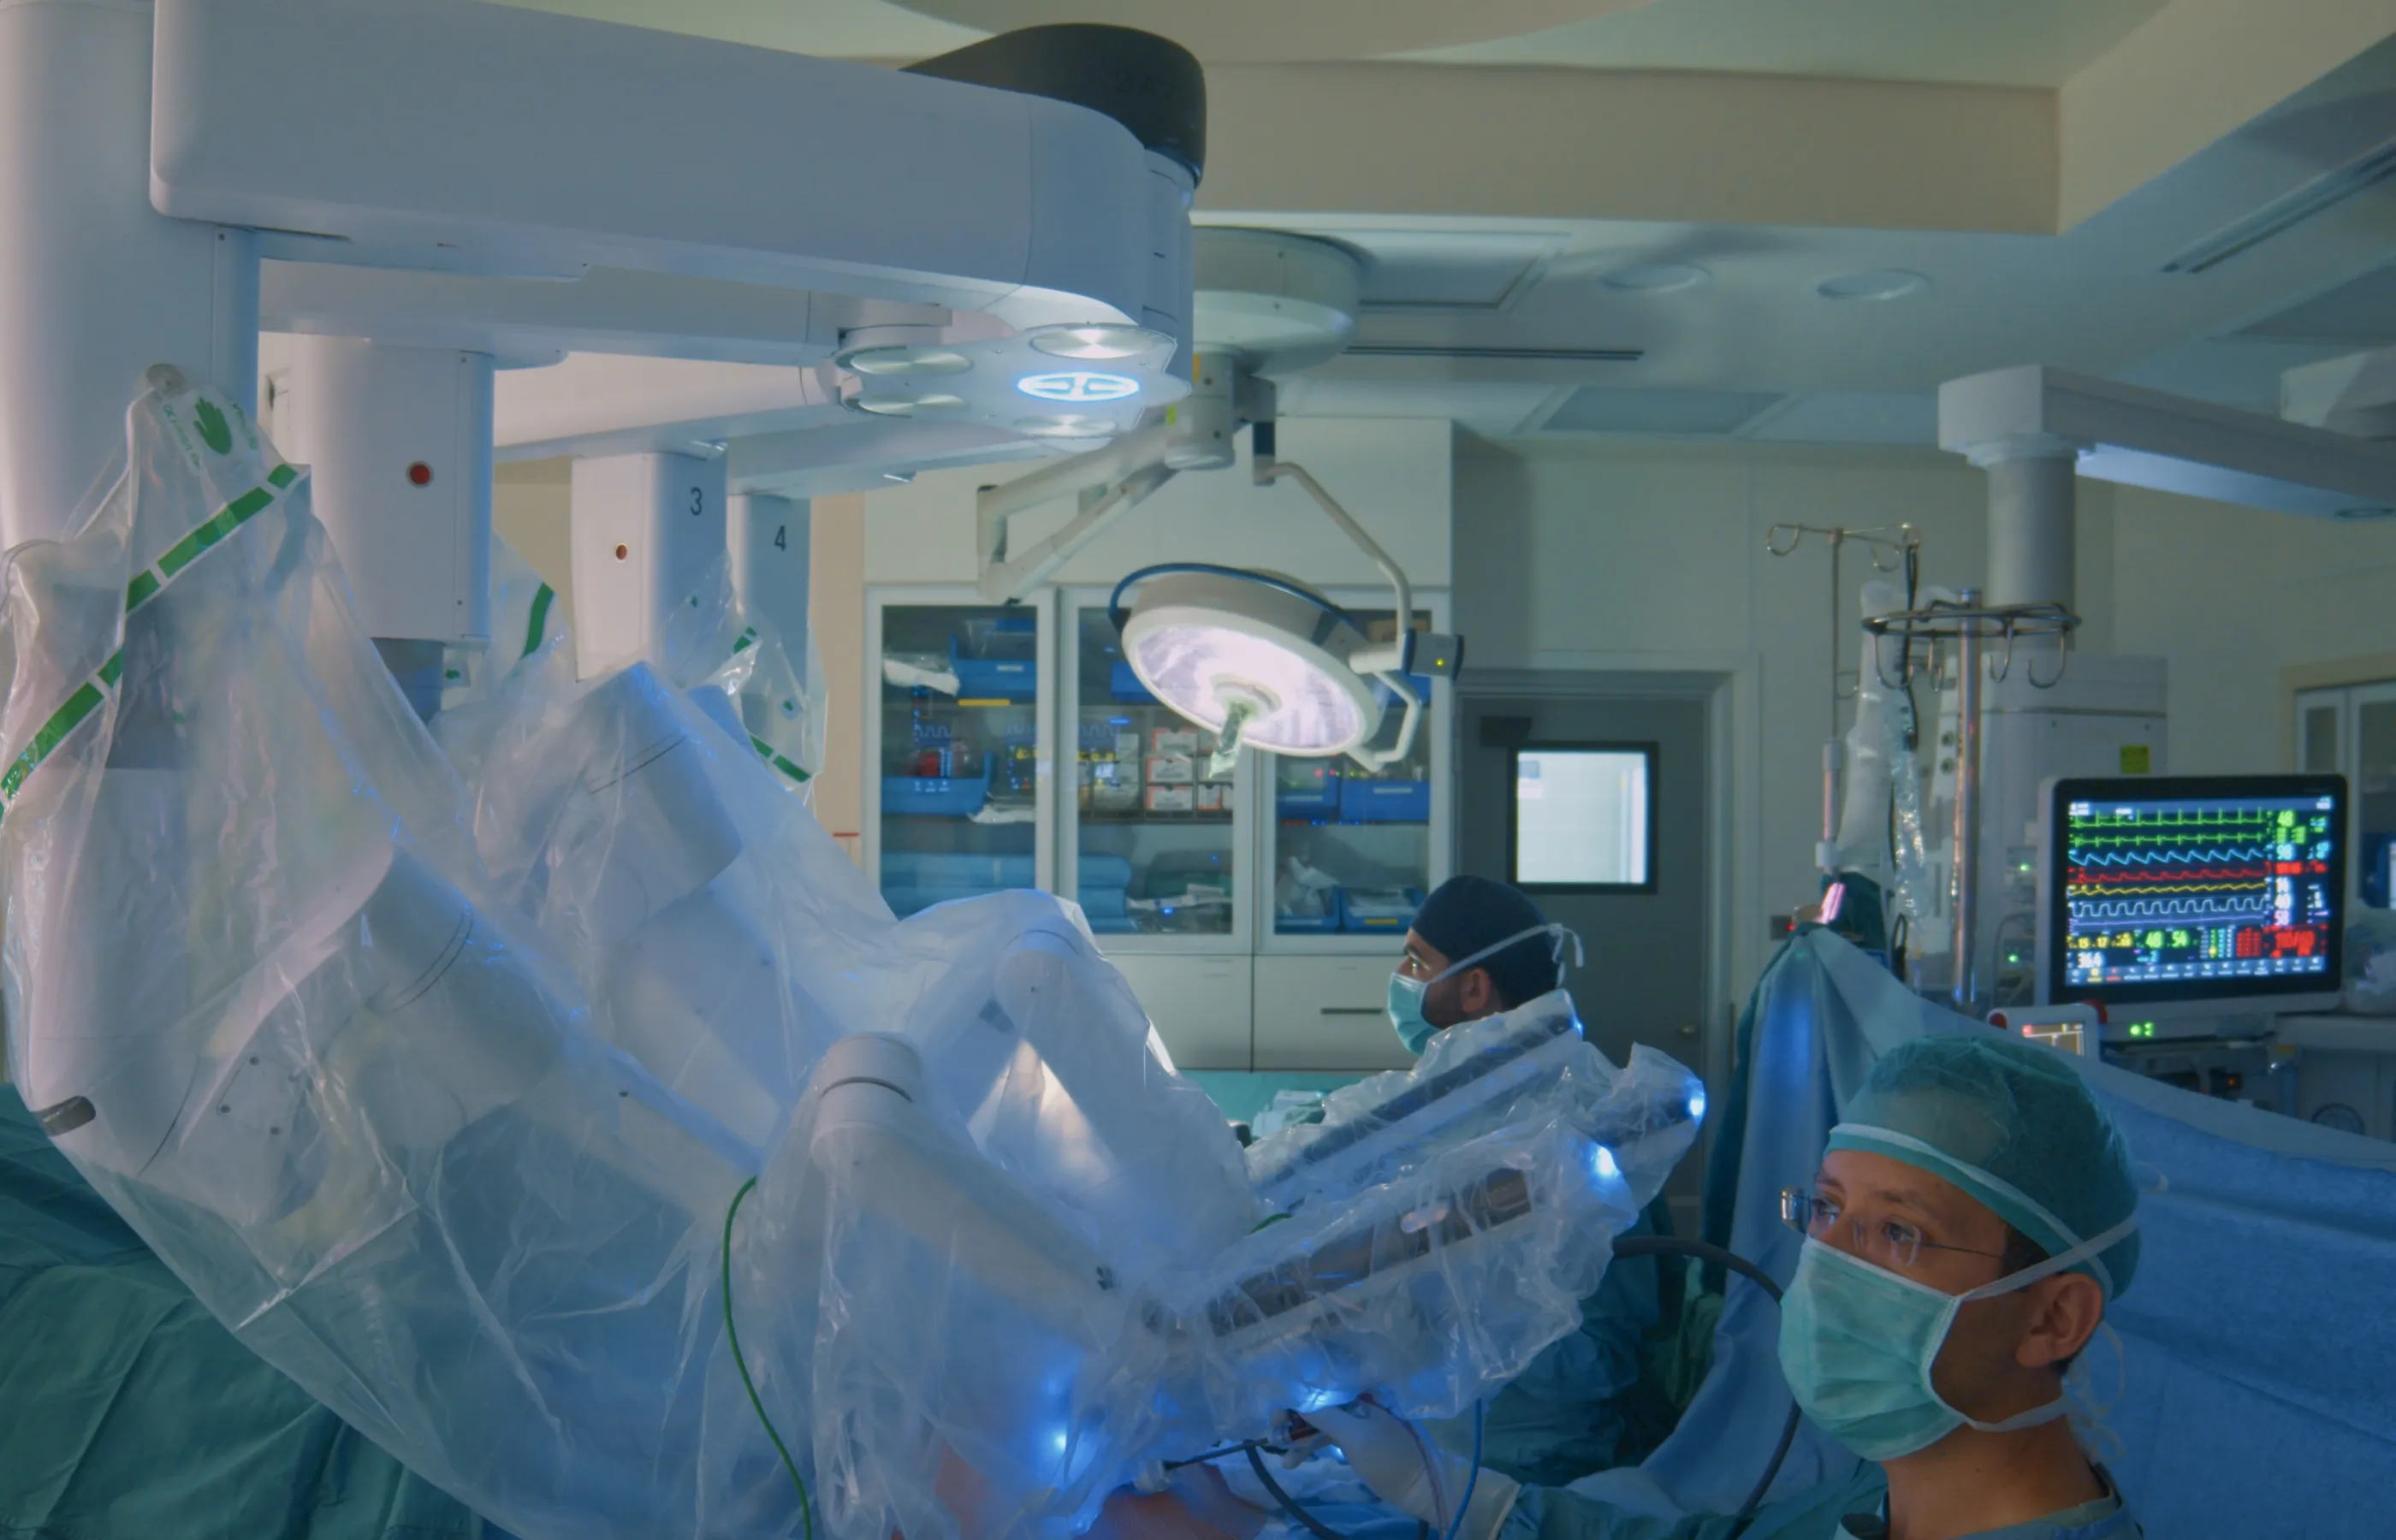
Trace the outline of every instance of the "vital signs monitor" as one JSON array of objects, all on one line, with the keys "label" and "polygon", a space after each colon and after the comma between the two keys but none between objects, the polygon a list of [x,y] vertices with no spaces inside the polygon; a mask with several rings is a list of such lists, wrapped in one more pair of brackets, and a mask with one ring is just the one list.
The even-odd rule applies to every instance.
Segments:
[{"label": "vital signs monitor", "polygon": [[2037,946],[2039,1003],[2100,1003],[2111,1017],[2191,1016],[2326,1008],[2340,991],[2348,873],[2349,791],[2343,776],[2290,775],[2254,777],[2074,778],[2048,780],[2042,789]]}]

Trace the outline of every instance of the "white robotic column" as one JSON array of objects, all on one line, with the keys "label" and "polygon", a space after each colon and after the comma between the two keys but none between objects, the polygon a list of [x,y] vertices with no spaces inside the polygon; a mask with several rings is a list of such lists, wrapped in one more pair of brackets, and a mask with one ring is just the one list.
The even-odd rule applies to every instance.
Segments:
[{"label": "white robotic column", "polygon": [[256,392],[259,266],[254,234],[157,215],[150,204],[151,8],[121,0],[53,0],[0,6],[0,543],[60,536],[124,440],[124,416],[152,365],[171,362],[247,406]]},{"label": "white robotic column", "polygon": [[486,354],[453,349],[393,347],[358,339],[303,336],[295,339],[286,386],[277,402],[277,437],[287,455],[312,467],[314,511],[327,531],[355,595],[366,630],[419,716],[429,720],[440,704],[446,646],[486,643],[489,636],[494,360]]},{"label": "white robotic column", "polygon": [[2041,433],[2002,439],[1967,449],[1968,459],[1986,472],[1989,489],[1987,602],[1993,606],[2053,602],[2071,610],[2076,601],[2076,444]]},{"label": "white robotic column", "polygon": [[727,546],[725,460],[670,453],[653,453],[578,459],[572,469],[570,551],[578,673],[584,680],[659,653],[669,615],[694,596],[712,564],[724,557]]},{"label": "white robotic column", "polygon": [[728,538],[733,585],[747,614],[770,625],[802,678],[805,676],[809,617],[811,504],[764,495],[735,495],[729,498]]}]

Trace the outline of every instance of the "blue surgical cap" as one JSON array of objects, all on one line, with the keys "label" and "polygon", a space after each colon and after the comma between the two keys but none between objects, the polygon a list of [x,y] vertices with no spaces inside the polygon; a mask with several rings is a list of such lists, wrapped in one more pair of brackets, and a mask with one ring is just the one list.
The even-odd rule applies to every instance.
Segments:
[{"label": "blue surgical cap", "polygon": [[[1535,902],[1514,885],[1469,874],[1453,877],[1434,890],[1417,912],[1410,929],[1453,962],[1519,934],[1549,923]],[[1524,1003],[1557,987],[1556,938],[1546,934],[1532,936],[1473,965],[1486,970],[1501,993],[1514,1003]]]},{"label": "blue surgical cap", "polygon": [[[1829,1149],[1853,1149],[1886,1156],[1937,1175],[1966,1192],[2054,1257],[2128,1221],[2136,1208],[2136,1190],[2125,1146],[2113,1121],[2058,1050],[1990,1032],[1973,1031],[1910,1041],[1881,1058],[1828,1142]],[[2139,1255],[2136,1229],[2073,1270],[2086,1272],[2113,1298],[2129,1285]]]}]

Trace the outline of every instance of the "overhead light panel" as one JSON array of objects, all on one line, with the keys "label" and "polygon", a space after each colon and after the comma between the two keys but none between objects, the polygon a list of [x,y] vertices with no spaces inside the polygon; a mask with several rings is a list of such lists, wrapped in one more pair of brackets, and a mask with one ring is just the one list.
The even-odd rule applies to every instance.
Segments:
[{"label": "overhead light panel", "polygon": [[942,414],[963,410],[966,404],[963,398],[954,394],[937,392],[913,392],[861,395],[848,403],[854,409],[872,415],[886,417],[911,417]]},{"label": "overhead light panel", "polygon": [[1112,418],[1087,415],[1059,414],[1016,418],[1015,426],[1018,431],[1033,437],[1085,438],[1110,436],[1117,431]]},{"label": "overhead light panel", "polygon": [[973,366],[970,358],[945,347],[899,345],[859,348],[835,357],[835,365],[861,375],[879,377],[903,375],[948,375],[966,372]]},{"label": "overhead light panel", "polygon": [[1705,285],[1710,276],[1707,270],[1693,264],[1666,262],[1637,264],[1609,271],[1600,276],[1600,284],[1617,292],[1656,294],[1672,292]]},{"label": "overhead light panel", "polygon": [[1922,273],[1904,270],[1865,270],[1827,278],[1817,285],[1816,291],[1820,298],[1835,301],[1884,301],[1907,297],[1929,286],[1930,279]]},{"label": "overhead light panel", "polygon": [[1175,345],[1173,337],[1138,325],[1094,325],[1059,327],[1030,334],[1031,346],[1043,353],[1085,362],[1102,362],[1130,358]]}]

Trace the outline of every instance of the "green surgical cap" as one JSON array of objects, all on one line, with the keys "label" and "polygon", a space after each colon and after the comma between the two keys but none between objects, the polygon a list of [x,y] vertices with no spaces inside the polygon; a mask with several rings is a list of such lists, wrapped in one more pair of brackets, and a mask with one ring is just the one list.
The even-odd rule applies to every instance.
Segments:
[{"label": "green surgical cap", "polygon": [[[2077,1073],[2056,1048],[1974,1031],[1913,1040],[1881,1058],[1828,1142],[1828,1148],[1862,1150],[1906,1162],[1955,1184],[2054,1257],[2120,1225],[2135,1214],[2137,1194],[2121,1133]],[[2078,1269],[2098,1281],[2110,1300],[2128,1286],[2138,1260],[2139,1240],[2135,1229]]]}]

